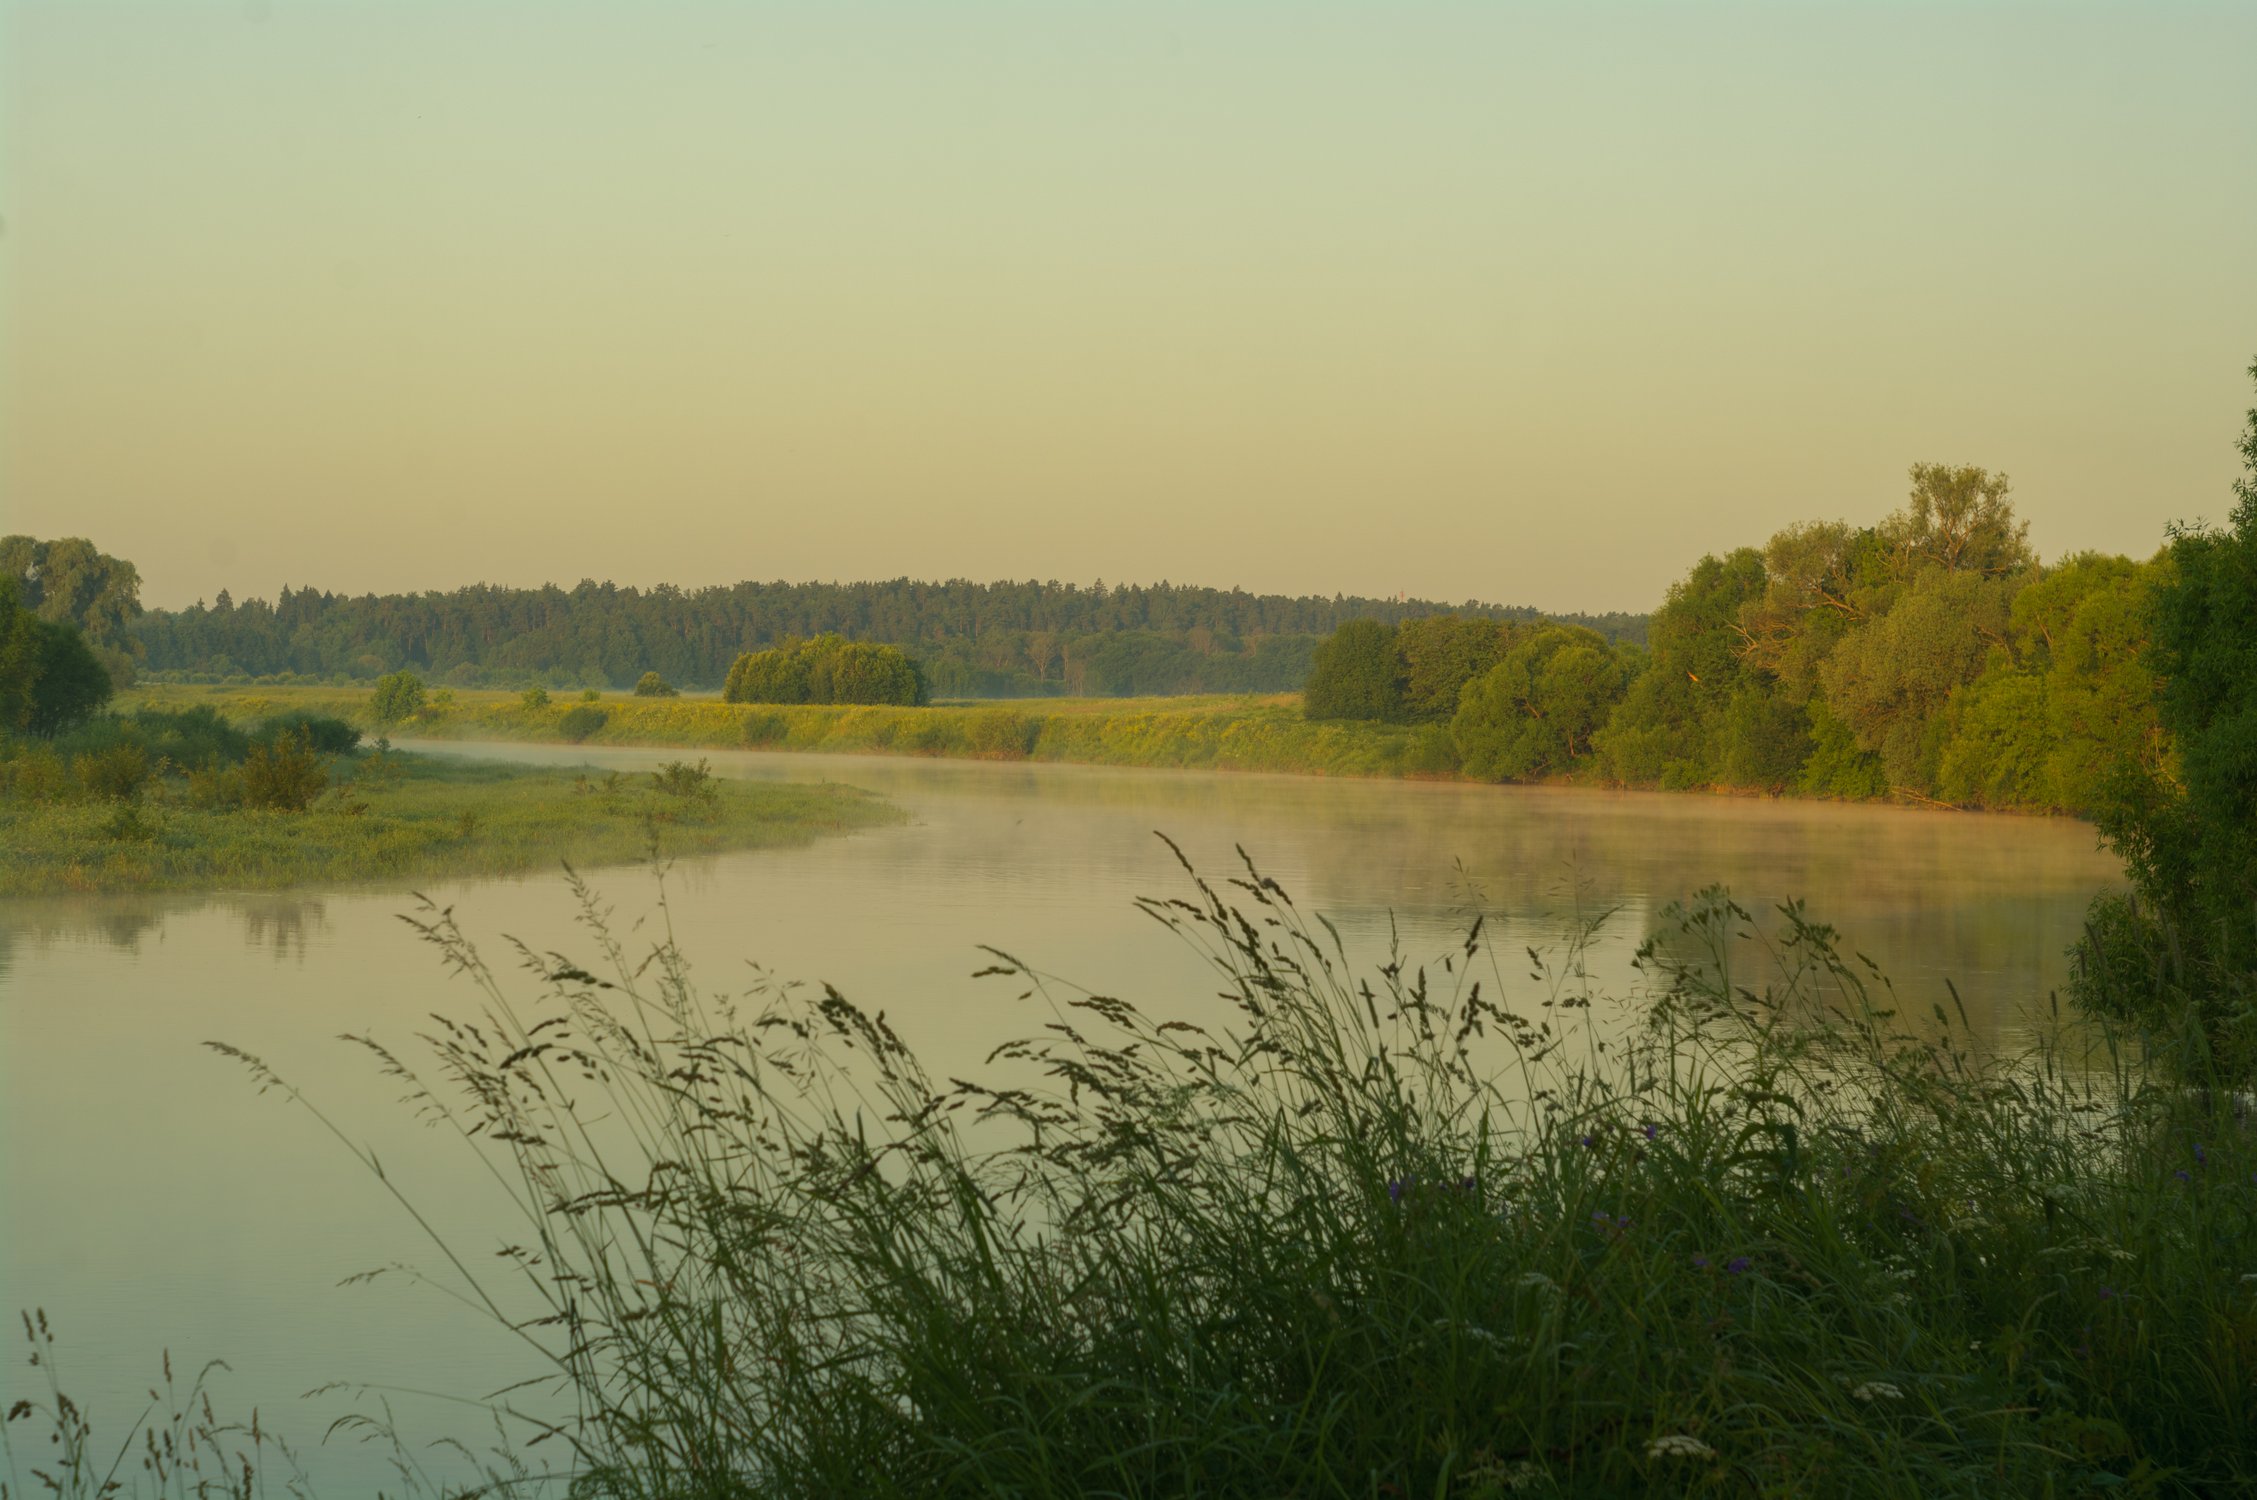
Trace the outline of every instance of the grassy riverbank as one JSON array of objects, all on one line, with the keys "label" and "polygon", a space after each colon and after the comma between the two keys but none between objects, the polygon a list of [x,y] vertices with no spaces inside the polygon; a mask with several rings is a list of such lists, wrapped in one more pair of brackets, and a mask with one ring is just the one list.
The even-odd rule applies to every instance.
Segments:
[{"label": "grassy riverbank", "polygon": [[667,855],[801,844],[823,835],[886,822],[898,816],[885,802],[855,788],[830,784],[793,786],[690,777],[681,792],[662,791],[655,778],[485,764],[422,755],[365,753],[336,763],[328,790],[302,811],[200,806],[158,784],[133,803],[98,799],[41,802],[0,797],[0,896],[206,888],[237,889],[505,874],[569,863],[586,868],[638,859],[656,836]]},{"label": "grassy riverbank", "polygon": [[[457,690],[388,732],[399,736],[649,746],[899,754],[1181,769],[1204,769],[1369,777],[1449,777],[1456,773],[1446,727],[1307,721],[1298,694],[1172,698],[1073,699],[915,707],[729,705],[713,698],[646,699],[613,693],[591,703],[564,696],[531,708],[514,692]],[[207,703],[232,718],[246,720],[280,712],[301,711],[345,717],[371,734],[383,729],[370,718],[367,691],[295,686],[235,688],[152,684],[127,691],[119,701],[175,708]]]}]

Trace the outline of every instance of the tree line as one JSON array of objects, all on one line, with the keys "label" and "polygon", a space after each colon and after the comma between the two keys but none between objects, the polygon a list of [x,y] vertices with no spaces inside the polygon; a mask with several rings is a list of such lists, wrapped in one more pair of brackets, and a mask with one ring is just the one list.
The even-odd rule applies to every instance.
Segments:
[{"label": "tree line", "polygon": [[2155,594],[2176,568],[2173,548],[2146,562],[2085,553],[2043,566],[2031,549],[2004,476],[1976,467],[1916,464],[1904,507],[1872,524],[1812,521],[1788,526],[1762,545],[1704,557],[1670,589],[1641,642],[1612,640],[1575,625],[1468,617],[1349,621],[1315,652],[1305,703],[1310,716],[1430,723],[1466,775],[1517,781],[1569,774],[1624,785],[1741,789],[1854,798],[1890,796],[1986,807],[2092,811],[2122,766],[2158,767],[2166,753],[2149,644]]},{"label": "tree line", "polygon": [[[918,660],[934,695],[947,696],[1293,691],[1301,686],[1317,641],[1346,620],[1365,617],[1397,621],[1453,612],[1497,619],[1542,619],[1528,607],[1335,596],[1286,596],[1183,586],[896,580],[847,584],[758,582],[691,590],[662,585],[646,591],[593,581],[523,590],[482,585],[446,592],[354,596],[285,587],[274,602],[219,595],[184,610],[134,610],[122,639],[143,669],[168,677],[284,676],[368,680],[405,668],[450,685],[628,686],[649,670],[683,687],[720,687],[740,654],[827,635],[897,647]],[[1640,638],[1643,616],[1565,616],[1617,641]]]}]

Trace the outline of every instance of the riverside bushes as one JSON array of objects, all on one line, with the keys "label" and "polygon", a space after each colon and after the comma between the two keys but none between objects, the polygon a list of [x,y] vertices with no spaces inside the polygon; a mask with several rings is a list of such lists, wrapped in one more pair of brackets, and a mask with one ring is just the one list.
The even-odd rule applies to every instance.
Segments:
[{"label": "riverside bushes", "polygon": [[[1648,987],[1614,1017],[1588,989],[1577,943],[1500,962],[1479,927],[1422,966],[1399,952],[1361,972],[1335,935],[1252,869],[1146,908],[1209,957],[1223,1005],[1207,1015],[1070,990],[1000,953],[988,973],[1024,992],[1030,1027],[971,1079],[934,1080],[888,1021],[826,988],[708,992],[673,939],[630,953],[579,885],[598,958],[530,958],[532,992],[487,966],[449,912],[427,907],[415,924],[480,991],[477,1013],[432,1033],[434,1079],[372,1040],[375,1059],[484,1148],[534,1218],[500,1276],[459,1290],[494,1311],[498,1337],[546,1328],[581,1492],[610,1496],[1675,1495],[2227,1494],[2257,1483],[2257,1291],[2257,1143],[2232,1094],[2147,1081],[2108,1040],[2050,1035],[2027,1055],[1981,1059],[1945,1007],[1914,1029],[1888,987],[1792,905],[1767,930],[1718,891],[1672,912],[1638,960]],[[263,1084],[288,1089],[251,1055],[226,1046]]]}]

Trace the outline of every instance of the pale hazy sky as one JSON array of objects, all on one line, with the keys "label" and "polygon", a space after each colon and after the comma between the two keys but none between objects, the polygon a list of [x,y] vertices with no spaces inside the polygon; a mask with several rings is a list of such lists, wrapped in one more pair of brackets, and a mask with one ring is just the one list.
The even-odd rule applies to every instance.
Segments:
[{"label": "pale hazy sky", "polygon": [[924,576],[1104,578],[1645,609],[1692,559],[1810,515],[1874,518],[1900,502],[1915,459],[2007,469],[2041,550],[2153,550],[2169,518],[2225,512],[2257,326],[2257,5],[1021,5],[13,3],[0,6],[0,530],[85,535],[140,564],[152,604],[310,583],[352,592],[609,577],[627,583]]}]

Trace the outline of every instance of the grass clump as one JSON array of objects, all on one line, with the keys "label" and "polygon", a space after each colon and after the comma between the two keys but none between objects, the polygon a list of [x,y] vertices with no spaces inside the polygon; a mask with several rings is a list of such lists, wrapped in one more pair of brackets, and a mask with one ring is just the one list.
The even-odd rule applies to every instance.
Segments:
[{"label": "grass clump", "polygon": [[596,950],[588,961],[519,952],[536,992],[518,999],[445,911],[427,907],[415,925],[480,992],[479,1009],[434,1029],[431,1079],[372,1038],[362,1044],[496,1165],[523,1219],[511,1284],[472,1271],[486,1256],[449,1252],[469,1298],[545,1348],[585,1493],[622,1496],[1777,1495],[2227,1494],[2257,1484],[2257,1148],[2239,1095],[2145,1078],[2111,1047],[1983,1060],[1945,1009],[1906,1025],[1886,984],[1793,905],[1767,931],[1719,891],[1676,911],[1638,959],[1648,987],[1608,1024],[1585,977],[1579,936],[1510,977],[1480,930],[1422,967],[1396,952],[1361,976],[1335,933],[1251,869],[1146,910],[1210,961],[1224,1005],[1201,1023],[1067,987],[1000,952],[986,973],[1021,990],[1031,1027],[971,1080],[931,1078],[888,1021],[827,988],[707,992],[671,937],[630,953],[576,880]]}]

